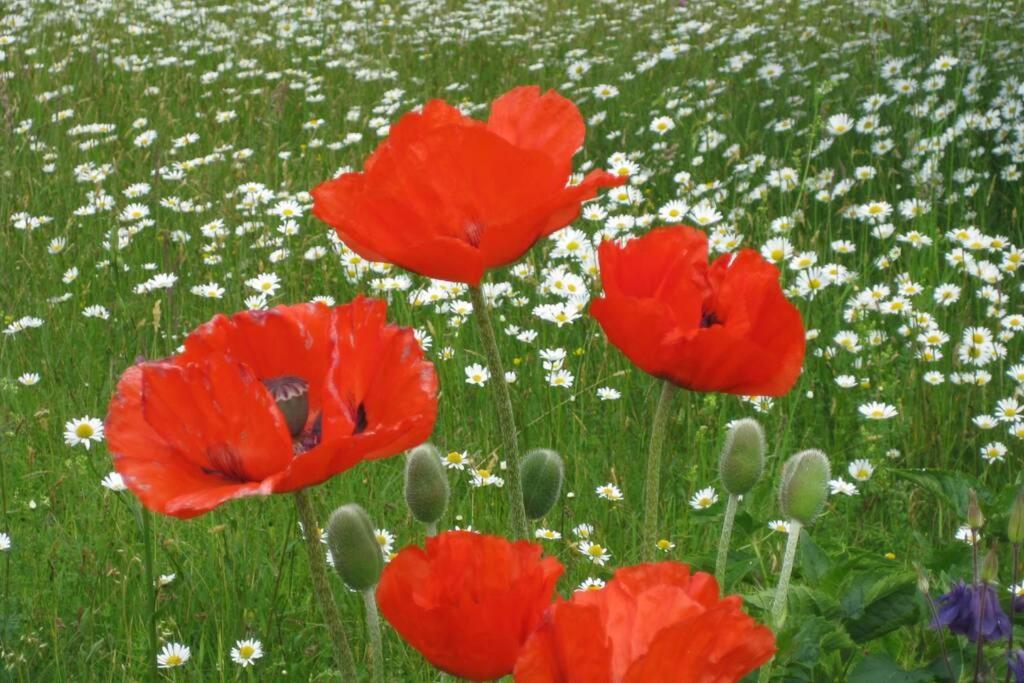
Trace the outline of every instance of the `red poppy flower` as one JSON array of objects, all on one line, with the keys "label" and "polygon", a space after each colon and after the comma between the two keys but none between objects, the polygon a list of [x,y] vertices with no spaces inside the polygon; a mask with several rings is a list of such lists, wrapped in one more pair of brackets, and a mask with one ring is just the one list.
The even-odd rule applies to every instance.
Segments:
[{"label": "red poppy flower", "polygon": [[540,622],[546,609],[551,605],[554,587],[564,568],[555,558],[541,558],[542,549],[537,545],[524,541],[511,542],[503,538],[464,531],[451,531],[427,539],[425,550],[415,546],[406,547],[384,568],[376,593],[380,611],[402,637],[437,668],[459,677],[477,681],[497,679],[511,673],[521,647]]},{"label": "red poppy flower", "polygon": [[627,179],[600,170],[591,172],[578,185],[568,186],[573,154],[582,146],[586,127],[576,105],[552,91],[542,94],[537,86],[515,88],[493,102],[490,118],[485,122],[466,117],[442,100],[429,101],[420,112],[407,113],[390,130],[388,137],[365,162],[363,173],[346,173],[313,189],[313,213],[335,229],[342,241],[362,257],[375,261],[387,261],[426,276],[478,285],[485,271],[518,260],[538,239],[572,222],[579,214],[581,202],[594,197],[598,188],[620,185]]},{"label": "red poppy flower", "polygon": [[642,370],[690,390],[749,395],[782,396],[794,385],[800,373],[805,351],[805,335],[800,312],[782,295],[778,270],[754,251],[746,248],[735,255],[724,254],[708,265],[708,241],[704,233],[688,226],[656,228],[622,246],[606,240],[598,250],[604,296],[594,301],[590,309],[611,342]]},{"label": "red poppy flower", "polygon": [[183,518],[199,515],[233,498],[291,491],[317,484],[365,460],[392,456],[424,441],[433,429],[437,407],[437,381],[433,366],[425,360],[411,330],[387,324],[385,302],[360,298],[332,309],[320,304],[304,304],[216,317],[189,334],[182,354],[160,361],[139,363],[124,372],[110,406],[106,427],[109,449],[127,486],[152,510]]},{"label": "red poppy flower", "polygon": [[740,609],[741,600],[737,595],[720,599],[715,578],[705,573],[691,574],[688,565],[676,562],[663,562],[620,569],[602,590],[576,592],[571,600],[553,605],[541,626],[527,642],[515,666],[515,680],[519,683],[722,683],[735,682],[770,659],[775,651],[774,636],[768,628],[758,625]]}]

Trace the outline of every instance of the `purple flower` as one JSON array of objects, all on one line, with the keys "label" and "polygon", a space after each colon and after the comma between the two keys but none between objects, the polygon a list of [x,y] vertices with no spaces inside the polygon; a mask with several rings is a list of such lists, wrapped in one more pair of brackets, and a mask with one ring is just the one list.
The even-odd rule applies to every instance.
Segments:
[{"label": "purple flower", "polygon": [[1009,669],[1014,675],[1014,679],[1016,683],[1024,683],[1024,650],[1016,649],[1008,657],[1008,665]]},{"label": "purple flower", "polygon": [[999,602],[998,595],[994,588],[985,582],[973,587],[960,581],[955,584],[950,592],[940,597],[936,602],[938,614],[931,624],[932,628],[948,627],[951,632],[967,636],[972,643],[980,637],[988,641],[1004,639],[1008,636],[1010,623]]}]

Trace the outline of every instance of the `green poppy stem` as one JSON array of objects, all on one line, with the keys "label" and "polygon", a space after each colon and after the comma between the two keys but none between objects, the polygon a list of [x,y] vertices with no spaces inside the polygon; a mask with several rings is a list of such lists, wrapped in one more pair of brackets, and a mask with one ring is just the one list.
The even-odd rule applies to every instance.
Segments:
[{"label": "green poppy stem", "polygon": [[157,661],[158,647],[156,620],[156,587],[155,583],[152,517],[150,511],[139,503],[137,513],[144,541],[144,573],[147,616],[147,629],[149,644],[149,663],[147,668],[149,673],[149,680],[154,681],[160,680]]},{"label": "green poppy stem", "polygon": [[367,629],[370,642],[370,659],[372,670],[372,682],[377,683],[383,683],[383,660],[381,630],[379,614],[375,598],[375,587],[362,592],[364,603]]},{"label": "green poppy stem", "polygon": [[773,602],[771,615],[773,628],[777,631],[781,628],[785,620],[790,581],[798,543],[803,525],[798,520],[792,519],[789,522],[789,529],[783,562]]},{"label": "green poppy stem", "polygon": [[[785,620],[790,581],[798,543],[803,525],[798,520],[789,519],[789,528],[783,562],[771,610],[771,626],[776,634],[780,631]],[[774,656],[760,668],[758,683],[765,683],[769,681],[774,661]]]},{"label": "green poppy stem", "polygon": [[311,503],[302,489],[295,491],[294,496],[299,519],[302,524],[314,592],[334,644],[335,658],[343,680],[347,683],[355,683],[357,679],[354,662],[336,602],[328,580],[325,557],[319,538],[319,527]]},{"label": "green poppy stem", "polygon": [[491,382],[495,388],[496,404],[507,464],[506,476],[509,501],[509,523],[510,535],[513,540],[527,538],[528,532],[520,474],[520,455],[510,390],[506,380],[490,315],[481,288],[477,286],[470,286],[470,294],[478,329],[485,352]]},{"label": "green poppy stem", "polygon": [[730,494],[728,499],[723,522],[716,561],[715,572],[715,576],[721,592],[725,594],[725,572],[733,527],[739,501],[739,496],[735,494]]},{"label": "green poppy stem", "polygon": [[644,490],[644,515],[642,539],[642,557],[644,562],[654,562],[657,541],[661,460],[671,409],[671,405],[676,388],[670,381],[664,381],[653,419]]}]

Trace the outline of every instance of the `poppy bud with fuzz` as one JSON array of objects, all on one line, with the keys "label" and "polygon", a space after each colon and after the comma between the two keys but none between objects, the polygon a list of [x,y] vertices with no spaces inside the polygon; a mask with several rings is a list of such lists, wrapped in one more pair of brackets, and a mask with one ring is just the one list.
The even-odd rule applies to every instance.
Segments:
[{"label": "poppy bud with fuzz", "polygon": [[731,495],[744,495],[755,485],[762,475],[764,465],[765,441],[763,429],[755,419],[746,418],[733,422],[729,430],[719,461],[719,473],[723,486]]},{"label": "poppy bud with fuzz", "polygon": [[780,504],[784,515],[805,525],[810,525],[821,511],[826,501],[830,471],[830,465],[827,457],[821,450],[811,449],[797,453],[788,460],[783,467],[780,491]]},{"label": "poppy bud with fuzz", "polygon": [[450,494],[449,485],[438,451],[432,444],[424,443],[410,451],[406,459],[404,493],[409,510],[418,521],[425,524],[436,524],[444,514]]},{"label": "poppy bud with fuzz", "polygon": [[544,516],[556,503],[562,484],[564,467],[561,458],[557,452],[549,449],[534,449],[524,456],[521,466],[524,506],[528,519],[538,519]]},{"label": "poppy bud with fuzz", "polygon": [[365,510],[357,504],[347,504],[336,509],[329,518],[327,526],[328,545],[332,555],[335,569],[344,582],[353,590],[362,591],[368,590],[377,584],[384,565],[382,552],[371,522]]}]

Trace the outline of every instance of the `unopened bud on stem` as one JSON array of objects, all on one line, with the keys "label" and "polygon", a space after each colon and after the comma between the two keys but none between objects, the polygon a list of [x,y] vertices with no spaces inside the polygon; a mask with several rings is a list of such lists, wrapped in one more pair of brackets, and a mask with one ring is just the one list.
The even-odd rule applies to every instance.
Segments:
[{"label": "unopened bud on stem", "polygon": [[970,489],[968,496],[967,519],[968,525],[971,529],[976,530],[981,529],[984,525],[985,520],[977,499],[977,495],[974,489]]},{"label": "unopened bud on stem", "polygon": [[353,590],[364,591],[373,587],[378,581],[384,565],[382,552],[369,517],[363,508],[357,504],[347,504],[336,509],[330,517],[327,526],[328,543],[334,562],[335,569],[344,582]]},{"label": "unopened bud on stem", "polygon": [[753,488],[762,475],[764,465],[765,447],[765,439],[763,429],[755,419],[745,418],[734,422],[727,433],[726,440],[719,461],[719,472],[723,486],[730,494],[743,495]]},{"label": "unopened bud on stem", "polygon": [[1024,487],[1018,493],[1011,506],[1008,524],[1008,537],[1011,543],[1018,545],[1024,543]]},{"label": "unopened bud on stem", "polygon": [[780,489],[780,503],[783,515],[809,526],[820,513],[826,501],[830,471],[830,465],[827,457],[821,450],[811,449],[796,453],[784,464]]},{"label": "unopened bud on stem", "polygon": [[561,489],[564,468],[562,460],[558,453],[549,449],[533,449],[524,456],[521,466],[521,477],[525,510],[528,519],[538,519],[547,514],[557,501]]},{"label": "unopened bud on stem", "polygon": [[426,442],[410,451],[406,459],[404,492],[407,505],[412,515],[423,524],[432,525],[436,524],[444,514],[449,497],[449,485],[437,448]]}]

